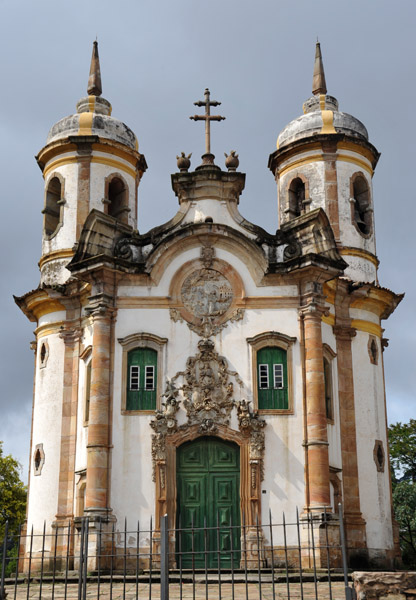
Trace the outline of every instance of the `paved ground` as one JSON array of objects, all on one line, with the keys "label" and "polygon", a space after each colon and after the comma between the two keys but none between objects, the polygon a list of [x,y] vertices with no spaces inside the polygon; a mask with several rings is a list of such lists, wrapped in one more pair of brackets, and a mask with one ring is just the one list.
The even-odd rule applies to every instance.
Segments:
[{"label": "paved ground", "polygon": [[[171,583],[169,590],[171,600],[271,600],[275,598],[281,600],[289,598],[286,584],[276,582],[273,595],[273,587],[271,583],[262,583],[261,587],[258,583],[235,583],[234,588],[234,595],[231,583],[211,583],[207,585],[200,583],[186,583],[182,585],[182,596],[178,583]],[[88,583],[86,596],[88,600],[96,599],[107,600],[132,600],[136,598],[146,600],[160,600],[160,585],[155,583],[150,587],[148,583],[139,583],[137,596],[135,583],[127,582],[124,586],[122,582],[113,583],[112,595],[110,592],[110,583],[101,583],[99,591],[96,583]],[[299,583],[291,583],[289,590],[292,599],[316,600],[345,600],[345,590],[343,582],[334,582],[331,586],[331,595],[328,582],[323,583],[318,582],[316,591],[314,583],[303,583],[303,591]],[[41,592],[39,584],[32,583],[28,592],[27,585],[19,584],[16,589],[16,596],[14,586],[6,585],[7,600],[23,600],[30,599],[53,600],[51,599],[61,600],[65,598],[65,587],[63,583],[57,583],[52,593],[52,584],[43,584]],[[78,600],[78,585],[70,582],[67,586],[66,595],[66,600]]]}]

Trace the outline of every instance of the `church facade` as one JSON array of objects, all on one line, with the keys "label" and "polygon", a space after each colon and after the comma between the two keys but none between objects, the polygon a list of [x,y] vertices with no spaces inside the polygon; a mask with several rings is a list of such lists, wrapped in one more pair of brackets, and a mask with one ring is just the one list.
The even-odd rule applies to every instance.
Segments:
[{"label": "church facade", "polygon": [[[327,93],[319,43],[316,50],[312,96],[303,105],[304,114],[284,127],[268,163],[278,189],[279,228],[274,235],[245,220],[237,207],[246,182],[234,151],[227,156],[225,171],[215,164],[209,145],[210,122],[222,118],[209,113],[214,105],[207,89],[199,106],[205,108],[207,143],[201,164],[191,171],[189,157],[181,155],[171,183],[180,207],[172,220],[142,235],[137,229],[137,189],[147,166],[133,131],[111,115],[111,104],[102,97],[98,48],[94,45],[87,96],[77,103],[77,113],[54,124],[37,159],[45,181],[44,220],[39,287],[15,301],[36,327],[36,353],[27,527],[41,532],[44,520],[52,528],[83,517],[115,524],[156,519],[167,513],[173,528],[180,513],[183,525],[215,519],[216,510],[224,522],[266,523],[269,513],[333,513],[335,526],[338,503],[342,503],[349,551],[378,564],[392,564],[395,554],[386,425],[382,319],[387,319],[402,298],[378,283],[373,210],[372,178],[379,155],[361,122],[338,109],[338,101]],[[271,545],[265,530],[261,543]]]}]

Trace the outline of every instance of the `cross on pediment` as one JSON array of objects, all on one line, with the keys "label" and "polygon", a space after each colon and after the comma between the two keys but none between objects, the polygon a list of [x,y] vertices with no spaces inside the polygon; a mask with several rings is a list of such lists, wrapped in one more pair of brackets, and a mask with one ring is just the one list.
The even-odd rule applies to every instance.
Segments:
[{"label": "cross on pediment", "polygon": [[225,117],[218,115],[210,115],[210,106],[217,106],[221,104],[221,102],[210,100],[210,92],[208,88],[206,88],[204,93],[205,99],[204,101],[198,101],[194,102],[194,105],[202,107],[203,105],[205,108],[205,115],[198,115],[190,116],[190,119],[197,121],[201,120],[205,121],[205,154],[202,156],[203,160],[203,164],[214,164],[214,155],[211,154],[211,140],[210,125],[211,121],[218,121],[225,120]]}]

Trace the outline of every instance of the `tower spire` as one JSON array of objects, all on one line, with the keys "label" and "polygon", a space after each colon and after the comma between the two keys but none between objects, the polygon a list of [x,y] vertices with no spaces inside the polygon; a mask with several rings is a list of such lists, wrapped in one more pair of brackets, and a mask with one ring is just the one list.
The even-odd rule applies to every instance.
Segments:
[{"label": "tower spire", "polygon": [[93,42],[93,48],[91,62],[87,91],[88,95],[99,96],[102,94],[102,89],[100,67],[99,57],[98,50],[98,44],[97,40]]},{"label": "tower spire", "polygon": [[314,67],[312,87],[312,93],[315,95],[322,94],[326,94],[327,92],[324,69],[319,41],[317,41],[316,44],[315,60]]}]

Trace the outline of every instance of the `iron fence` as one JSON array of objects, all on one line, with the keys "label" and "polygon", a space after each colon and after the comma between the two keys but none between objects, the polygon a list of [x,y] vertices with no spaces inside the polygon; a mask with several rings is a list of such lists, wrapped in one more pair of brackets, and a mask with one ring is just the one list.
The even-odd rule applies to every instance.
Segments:
[{"label": "iron fence", "polygon": [[324,512],[299,516],[298,510],[293,519],[288,521],[283,513],[281,521],[275,521],[270,512],[268,522],[247,524],[244,515],[241,523],[235,524],[223,518],[218,511],[216,523],[195,523],[193,514],[169,527],[168,515],[163,516],[158,528],[151,521],[145,529],[138,523],[131,528],[125,519],[122,526],[109,518],[85,517],[49,528],[44,524],[40,533],[34,530],[11,532],[6,524],[1,553],[1,574],[0,599],[28,600],[33,598],[46,599],[83,600],[87,598],[169,600],[169,595],[176,600],[245,599],[278,599],[353,600],[353,591],[349,584],[341,505],[339,516]]}]

